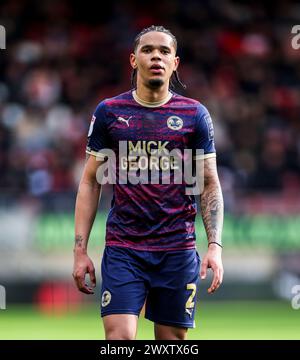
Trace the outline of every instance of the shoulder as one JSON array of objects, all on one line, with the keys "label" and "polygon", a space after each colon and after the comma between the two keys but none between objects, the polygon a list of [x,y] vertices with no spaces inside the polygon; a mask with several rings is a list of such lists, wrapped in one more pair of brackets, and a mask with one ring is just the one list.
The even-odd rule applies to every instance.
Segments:
[{"label": "shoulder", "polygon": [[117,106],[119,106],[125,102],[131,99],[131,91],[126,91],[128,92],[125,92],[110,98],[106,98],[102,100],[98,103],[96,107],[95,114],[96,116],[102,113],[103,114],[104,112],[104,115],[106,111]]},{"label": "shoulder", "polygon": [[131,90],[112,97],[111,98],[107,98],[101,101],[98,105],[98,106],[100,105],[107,108],[107,107],[120,105],[126,101],[130,100],[132,98],[131,91]]},{"label": "shoulder", "polygon": [[199,101],[195,99],[183,96],[174,92],[172,92],[173,94],[173,100],[174,104],[191,107],[192,109],[193,107],[196,112],[197,116],[201,117],[204,115],[205,115],[209,114],[208,109]]},{"label": "shoulder", "polygon": [[173,95],[172,100],[173,98],[173,101],[179,104],[181,103],[187,105],[191,105],[198,106],[198,104],[201,104],[197,100],[187,97],[184,96],[175,92],[171,91]]}]

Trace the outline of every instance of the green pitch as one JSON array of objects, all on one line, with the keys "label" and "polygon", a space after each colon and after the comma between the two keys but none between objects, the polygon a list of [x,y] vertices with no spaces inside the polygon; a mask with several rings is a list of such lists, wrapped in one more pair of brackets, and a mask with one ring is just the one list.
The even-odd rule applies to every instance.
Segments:
[{"label": "green pitch", "polygon": [[[196,322],[197,328],[189,331],[189,339],[300,339],[300,310],[293,310],[289,302],[203,302],[197,310]],[[104,339],[103,327],[99,317],[97,305],[84,305],[80,310],[67,312],[63,314],[43,314],[31,307],[8,305],[7,310],[0,310],[0,339]],[[144,339],[149,340],[153,339],[153,324],[142,317],[139,322],[138,339]]]}]

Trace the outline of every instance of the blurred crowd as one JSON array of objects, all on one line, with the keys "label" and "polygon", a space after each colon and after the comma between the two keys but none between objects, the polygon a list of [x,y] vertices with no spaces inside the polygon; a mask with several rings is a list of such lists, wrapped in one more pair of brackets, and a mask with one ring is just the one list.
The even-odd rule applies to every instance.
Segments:
[{"label": "blurred crowd", "polygon": [[15,201],[40,201],[46,209],[54,199],[58,199],[58,207],[72,205],[85,157],[86,138],[91,116],[96,105],[103,99],[130,89],[130,72],[129,57],[135,35],[143,28],[154,24],[168,27],[177,37],[181,61],[179,72],[181,79],[187,86],[186,91],[174,89],[184,95],[197,99],[208,107],[214,121],[219,170],[228,211],[237,211],[240,199],[253,196],[291,193],[293,201],[300,190],[300,51],[291,47],[291,27],[300,22],[300,3],[295,1],[251,2],[178,0],[154,2],[111,1],[100,11],[97,2],[47,1],[27,1],[9,0],[0,3],[0,24],[6,27],[6,50],[0,50],[0,202]]}]

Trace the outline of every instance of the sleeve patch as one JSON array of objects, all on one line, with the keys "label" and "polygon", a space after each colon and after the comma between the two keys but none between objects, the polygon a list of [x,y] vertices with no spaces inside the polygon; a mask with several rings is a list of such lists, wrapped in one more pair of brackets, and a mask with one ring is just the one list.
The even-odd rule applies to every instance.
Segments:
[{"label": "sleeve patch", "polygon": [[206,123],[208,131],[208,136],[209,140],[213,140],[214,138],[214,132],[213,123],[210,115],[208,114],[204,116],[204,119]]},{"label": "sleeve patch", "polygon": [[88,137],[89,137],[91,136],[93,131],[94,125],[96,119],[95,115],[93,115],[91,120],[89,129],[88,133]]}]

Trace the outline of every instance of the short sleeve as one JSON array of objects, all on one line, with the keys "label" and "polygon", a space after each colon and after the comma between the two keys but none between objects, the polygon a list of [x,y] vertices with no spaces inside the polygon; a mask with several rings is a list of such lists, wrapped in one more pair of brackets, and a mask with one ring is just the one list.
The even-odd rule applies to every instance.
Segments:
[{"label": "short sleeve", "polygon": [[[101,158],[101,151],[103,149],[108,148],[107,140],[108,138],[107,130],[107,126],[105,108],[105,103],[101,102],[97,107],[92,117],[90,124],[88,133],[88,137],[86,151],[87,154],[93,155]],[[104,158],[105,155],[102,156]]]},{"label": "short sleeve", "polygon": [[[208,111],[205,106],[199,104],[195,118],[195,130],[194,145],[193,147],[196,151],[198,149],[203,151],[204,157],[204,158],[215,157],[216,153],[214,139],[214,130],[212,120],[210,115]],[[193,158],[198,159],[197,155]],[[203,155],[200,155],[202,159]]]}]

